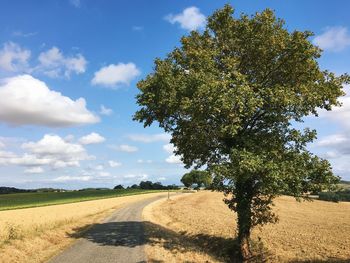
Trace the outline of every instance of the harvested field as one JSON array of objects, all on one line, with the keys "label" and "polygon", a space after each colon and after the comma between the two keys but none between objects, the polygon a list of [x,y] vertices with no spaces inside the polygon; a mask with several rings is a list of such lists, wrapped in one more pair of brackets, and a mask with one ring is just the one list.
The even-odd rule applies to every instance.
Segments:
[{"label": "harvested field", "polygon": [[113,198],[68,204],[4,211],[0,211],[0,263],[39,262],[44,262],[55,254],[62,250],[75,240],[77,235],[77,229],[81,230],[86,226],[98,222],[116,209],[123,207],[133,202],[159,195],[161,193],[146,194]]},{"label": "harvested field", "polygon": [[[144,218],[150,222],[146,224],[149,243],[146,250],[150,262],[228,262],[233,259],[230,254],[234,248],[236,226],[234,213],[230,211],[222,201],[223,194],[204,191],[172,200],[153,203],[144,210]],[[265,262],[350,262],[350,203],[334,203],[322,201],[304,202],[298,202],[290,197],[284,196],[277,199],[275,208],[280,218],[279,224],[265,226],[262,230],[256,228],[253,232],[254,250],[264,257]],[[254,261],[263,262],[258,256]]]}]

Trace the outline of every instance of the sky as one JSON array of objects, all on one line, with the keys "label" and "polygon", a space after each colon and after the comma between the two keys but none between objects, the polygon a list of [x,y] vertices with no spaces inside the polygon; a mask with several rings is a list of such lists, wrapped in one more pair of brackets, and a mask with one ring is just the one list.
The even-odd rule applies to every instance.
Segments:
[{"label": "sky", "polygon": [[[321,67],[339,74],[350,72],[350,18],[348,14],[350,1],[259,1],[171,1],[167,0],[149,1],[42,0],[30,1],[2,0],[0,6],[0,186],[10,186],[24,188],[53,187],[72,189],[88,187],[112,187],[118,184],[129,185],[144,180],[160,181],[164,184],[179,184],[181,176],[186,172],[179,157],[174,155],[169,135],[155,125],[145,129],[141,123],[132,121],[132,116],[138,108],[135,97],[138,92],[135,84],[152,71],[154,59],[163,57],[179,44],[179,39],[193,30],[203,30],[207,17],[228,2],[235,8],[234,16],[238,17],[243,12],[251,15],[267,8],[273,9],[277,16],[284,19],[288,30],[309,30],[316,34],[309,39],[324,50],[319,62]],[[330,161],[336,174],[350,181],[350,87],[344,87],[349,95],[341,98],[343,106],[330,112],[320,112],[320,117],[306,117],[304,125],[318,130],[318,139],[308,147],[313,152]]]}]

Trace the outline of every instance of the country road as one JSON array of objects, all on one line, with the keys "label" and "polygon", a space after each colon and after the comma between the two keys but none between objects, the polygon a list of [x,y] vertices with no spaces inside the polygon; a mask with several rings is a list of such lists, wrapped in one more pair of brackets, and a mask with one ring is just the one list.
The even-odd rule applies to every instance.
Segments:
[{"label": "country road", "polygon": [[146,262],[146,257],[144,250],[145,239],[142,221],[142,212],[144,207],[153,202],[167,196],[167,194],[161,194],[158,196],[136,202],[126,207],[119,209],[115,212],[103,222],[95,225],[90,229],[75,243],[70,247],[50,260],[49,263],[135,263]]}]

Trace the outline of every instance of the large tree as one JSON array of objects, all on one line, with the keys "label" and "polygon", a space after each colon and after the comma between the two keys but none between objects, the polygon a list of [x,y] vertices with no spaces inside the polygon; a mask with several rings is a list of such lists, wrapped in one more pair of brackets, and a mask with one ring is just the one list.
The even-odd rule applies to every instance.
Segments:
[{"label": "large tree", "polygon": [[163,59],[156,59],[154,71],[137,84],[140,92],[137,96],[137,102],[141,107],[133,118],[149,126],[156,120],[163,129],[172,135],[171,141],[176,147],[175,153],[181,156],[186,166],[206,166],[214,176],[214,184],[217,190],[224,192],[226,196],[224,200],[231,209],[237,212],[238,234],[241,256],[245,259],[251,256],[249,241],[251,230],[254,226],[276,221],[277,217],[272,210],[273,200],[277,195],[286,194],[292,195],[297,198],[304,197],[311,191],[318,191],[332,186],[338,179],[332,172],[329,162],[314,155],[307,150],[306,146],[316,138],[316,130],[298,129],[296,124],[303,121],[303,117],[310,115],[317,115],[318,110],[331,110],[332,106],[339,105],[338,98],[344,94],[342,86],[350,81],[347,75],[337,76],[333,73],[321,70],[317,61],[321,54],[321,50],[310,42],[311,32],[290,31],[286,29],[284,21],[276,18],[273,12],[268,9],[253,16],[242,15],[238,18],[234,18],[232,6],[227,5],[208,18],[206,29],[202,32],[192,31],[189,35],[182,37],[180,47],[176,48]]},{"label": "large tree", "polygon": [[197,188],[201,187],[202,185],[207,188],[208,187],[209,187],[212,182],[212,178],[210,174],[206,171],[196,170],[192,170],[191,172],[185,173],[181,179],[181,181],[186,187],[190,187],[194,184],[198,185],[197,186]]}]

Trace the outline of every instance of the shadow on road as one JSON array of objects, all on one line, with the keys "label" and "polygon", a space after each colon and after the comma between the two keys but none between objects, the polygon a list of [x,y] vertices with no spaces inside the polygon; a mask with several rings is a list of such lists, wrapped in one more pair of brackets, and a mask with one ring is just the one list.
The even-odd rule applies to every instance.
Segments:
[{"label": "shadow on road", "polygon": [[[112,222],[97,224],[90,227],[79,228],[75,229],[75,233],[69,235],[76,238],[82,237],[90,241],[98,244],[102,246],[122,246],[133,247],[147,244],[152,246],[159,245],[173,253],[177,253],[193,251],[198,251],[206,253],[215,260],[222,262],[241,262],[237,256],[238,247],[236,239],[232,238],[226,238],[202,234],[192,235],[185,232],[176,232],[153,223],[147,222],[126,221],[128,222]],[[269,262],[272,256],[263,246],[261,243],[253,243],[253,249],[255,256],[248,262]],[[345,263],[350,260],[333,259],[322,261],[304,260],[290,261],[290,263],[317,263],[334,262]],[[148,262],[159,263],[166,261],[152,260]],[[141,234],[146,232],[146,235]]]}]

